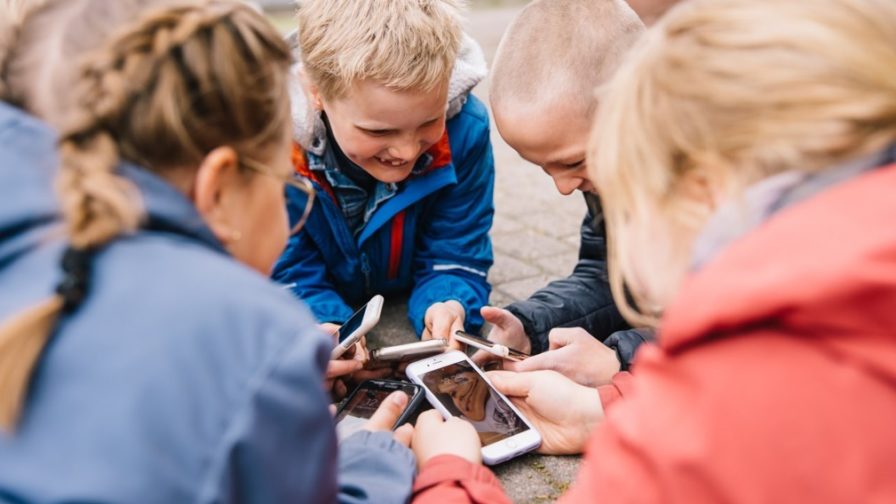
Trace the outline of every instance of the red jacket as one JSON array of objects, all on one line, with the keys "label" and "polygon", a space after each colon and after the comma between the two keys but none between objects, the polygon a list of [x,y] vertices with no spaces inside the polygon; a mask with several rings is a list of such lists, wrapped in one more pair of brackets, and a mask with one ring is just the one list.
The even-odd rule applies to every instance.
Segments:
[{"label": "red jacket", "polygon": [[[773,216],[768,222],[732,244],[687,281],[664,319],[660,347],[645,347],[636,360],[636,371],[624,398],[607,411],[607,418],[590,440],[580,474],[563,502],[876,502],[896,503],[896,224],[896,168],[888,166],[839,185]],[[429,493],[435,493],[429,466],[419,476],[430,481]]]}]

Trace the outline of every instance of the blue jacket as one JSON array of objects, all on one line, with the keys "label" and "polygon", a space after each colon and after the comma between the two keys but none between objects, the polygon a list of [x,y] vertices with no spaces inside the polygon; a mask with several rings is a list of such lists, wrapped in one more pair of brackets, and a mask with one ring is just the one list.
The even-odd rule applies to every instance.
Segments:
[{"label": "blue jacket", "polygon": [[[437,161],[432,168],[401,183],[398,194],[378,208],[355,239],[340,209],[328,191],[325,182],[312,178],[318,197],[305,228],[291,240],[274,269],[273,278],[286,285],[307,304],[320,321],[342,323],[353,313],[351,305],[360,305],[375,294],[389,295],[411,291],[408,307],[408,316],[418,335],[423,332],[425,310],[435,302],[457,300],[466,308],[466,329],[476,332],[483,323],[478,308],[487,304],[490,290],[486,275],[493,261],[489,232],[494,211],[493,201],[494,169],[487,112],[483,104],[471,95],[459,113],[446,122],[451,161],[441,167]],[[305,196],[290,190],[288,203],[291,219],[297,219],[305,205]],[[322,158],[305,153],[308,171],[312,176]]]},{"label": "blue jacket", "polygon": [[[308,311],[290,295],[229,257],[205,226],[190,202],[161,180],[141,169],[125,166],[121,169],[140,189],[150,217],[147,229],[108,245],[96,258],[89,296],[77,311],[61,320],[38,365],[18,429],[12,434],[0,432],[0,502],[198,502],[307,503],[330,502],[406,502],[414,473],[414,456],[385,433],[362,433],[342,443],[337,474],[337,447],[328,402],[321,383],[329,346]],[[59,259],[62,248],[51,186],[55,170],[54,137],[47,128],[12,107],[0,105],[0,321],[50,296],[60,276]]]}]

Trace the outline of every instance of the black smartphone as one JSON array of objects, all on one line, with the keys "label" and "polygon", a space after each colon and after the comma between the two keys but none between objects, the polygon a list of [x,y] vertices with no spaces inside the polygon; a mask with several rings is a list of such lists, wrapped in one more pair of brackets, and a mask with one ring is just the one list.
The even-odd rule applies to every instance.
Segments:
[{"label": "black smartphone", "polygon": [[349,396],[337,412],[335,417],[337,437],[340,441],[361,429],[368,420],[382,403],[388,395],[396,391],[402,391],[409,396],[409,403],[393,427],[393,430],[409,420],[423,400],[424,394],[422,387],[413,383],[394,380],[376,379],[363,381]]}]

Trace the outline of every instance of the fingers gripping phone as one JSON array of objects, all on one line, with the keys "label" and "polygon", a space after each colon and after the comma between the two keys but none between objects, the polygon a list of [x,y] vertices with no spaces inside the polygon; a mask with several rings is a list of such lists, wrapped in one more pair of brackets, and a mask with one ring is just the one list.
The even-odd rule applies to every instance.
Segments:
[{"label": "fingers gripping phone", "polygon": [[408,367],[406,373],[412,381],[423,386],[428,400],[444,417],[456,416],[470,422],[476,429],[482,443],[482,456],[485,463],[492,465],[536,449],[541,443],[541,437],[531,424],[513,405],[506,397],[492,387],[483,373],[463,352],[452,351],[412,363]]},{"label": "fingers gripping phone", "polygon": [[357,311],[343,324],[339,328],[337,332],[339,342],[333,350],[331,354],[331,360],[337,359],[359,341],[368,332],[378,323],[384,302],[384,298],[379,295],[375,295],[367,304]]},{"label": "fingers gripping phone", "polygon": [[467,345],[483,350],[489,353],[505,359],[519,362],[531,356],[529,354],[513,349],[501,344],[493,342],[487,339],[461,331],[455,331],[455,338],[456,340]]},{"label": "fingers gripping phone", "polygon": [[337,412],[335,417],[337,436],[339,442],[361,429],[367,421],[391,393],[398,390],[402,391],[409,396],[408,404],[392,429],[397,428],[409,419],[422,401],[424,396],[423,389],[418,385],[406,382],[391,380],[366,380],[359,385],[346,400]]}]

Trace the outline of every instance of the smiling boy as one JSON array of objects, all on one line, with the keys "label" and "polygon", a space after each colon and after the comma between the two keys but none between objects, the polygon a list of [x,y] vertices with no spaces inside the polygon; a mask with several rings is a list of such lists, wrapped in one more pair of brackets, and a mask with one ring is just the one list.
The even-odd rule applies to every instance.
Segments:
[{"label": "smiling boy", "polygon": [[[482,323],[478,308],[487,303],[490,287],[485,279],[493,259],[488,235],[494,211],[492,201],[494,170],[486,109],[469,91],[486,73],[481,51],[460,29],[460,3],[453,0],[305,0],[298,14],[298,65],[292,93],[295,143],[294,162],[297,172],[311,180],[320,197],[303,231],[291,239],[272,276],[289,287],[306,302],[321,322],[340,324],[350,316],[353,308],[375,294],[409,293],[408,316],[419,336],[447,338],[456,329],[477,330]],[[289,194],[290,215],[297,217],[304,205],[303,195]]]}]

